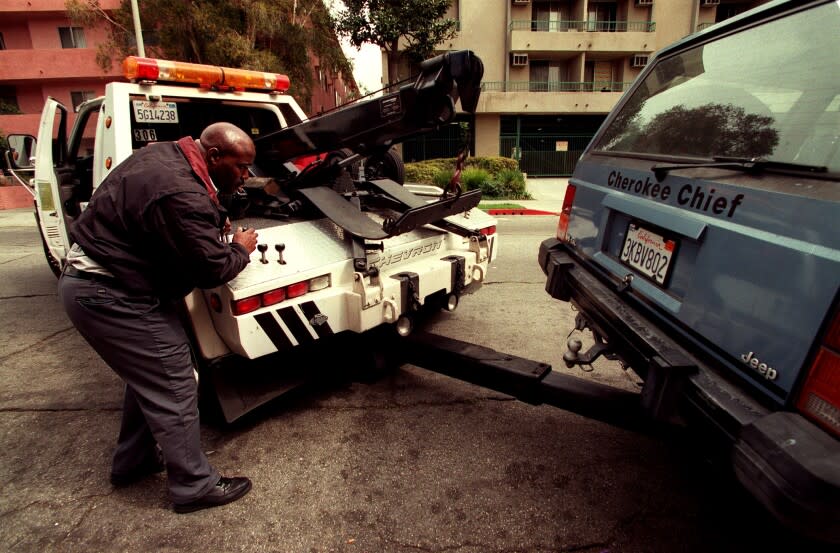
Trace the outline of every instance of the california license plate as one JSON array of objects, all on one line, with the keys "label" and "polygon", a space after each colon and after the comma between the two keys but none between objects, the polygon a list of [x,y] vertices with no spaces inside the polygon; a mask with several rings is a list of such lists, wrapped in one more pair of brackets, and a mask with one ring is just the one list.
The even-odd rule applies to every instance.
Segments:
[{"label": "california license plate", "polygon": [[133,100],[133,109],[136,123],[179,123],[178,117],[177,104],[174,102],[154,102],[142,100]]},{"label": "california license plate", "polygon": [[676,242],[665,238],[658,234],[631,222],[628,228],[627,235],[624,242],[620,257],[621,261],[659,284],[663,284],[667,278],[676,248]]}]

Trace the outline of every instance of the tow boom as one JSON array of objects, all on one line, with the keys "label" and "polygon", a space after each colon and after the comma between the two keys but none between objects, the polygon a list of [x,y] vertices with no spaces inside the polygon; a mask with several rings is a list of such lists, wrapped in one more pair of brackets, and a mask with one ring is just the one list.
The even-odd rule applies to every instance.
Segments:
[{"label": "tow boom", "polygon": [[[478,205],[482,194],[478,190],[462,193],[459,187],[453,195],[445,191],[438,201],[428,202],[416,196],[389,179],[361,180],[344,168],[359,158],[384,154],[395,144],[415,135],[431,131],[453,120],[456,115],[456,104],[459,100],[464,111],[474,114],[478,101],[484,64],[473,52],[465,50],[443,54],[422,63],[420,73],[413,83],[381,97],[353,104],[267,135],[255,141],[258,158],[271,177],[287,172],[290,168],[288,161],[305,155],[331,153],[281,182],[281,187],[290,200],[313,206],[351,234],[365,240],[379,240],[406,232],[426,224],[445,226],[448,231],[468,235],[474,231],[458,229],[442,220],[446,217],[466,211]],[[378,223],[365,214],[366,207],[374,204],[385,205],[397,214]]]}]

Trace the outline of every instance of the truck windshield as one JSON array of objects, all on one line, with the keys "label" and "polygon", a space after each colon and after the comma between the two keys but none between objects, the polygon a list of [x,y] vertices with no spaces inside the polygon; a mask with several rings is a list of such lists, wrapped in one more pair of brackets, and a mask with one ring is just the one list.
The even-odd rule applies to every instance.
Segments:
[{"label": "truck windshield", "polygon": [[660,155],[713,160],[724,157],[761,158],[770,161],[820,167],[833,173],[840,171],[840,60],[836,46],[837,30],[840,26],[840,4],[832,2],[790,16],[768,22],[658,60],[635,89],[594,146],[594,151]]},{"label": "truck windshield", "polygon": [[[132,149],[136,150],[150,143],[162,141],[174,141],[185,136],[197,137],[206,126],[217,121],[227,121],[246,131],[253,138],[276,131],[281,128],[280,114],[275,104],[252,102],[222,102],[192,98],[174,97],[164,97],[160,100],[150,101],[143,95],[136,94],[129,97],[132,134]],[[288,109],[299,123],[299,119],[289,107]]]}]

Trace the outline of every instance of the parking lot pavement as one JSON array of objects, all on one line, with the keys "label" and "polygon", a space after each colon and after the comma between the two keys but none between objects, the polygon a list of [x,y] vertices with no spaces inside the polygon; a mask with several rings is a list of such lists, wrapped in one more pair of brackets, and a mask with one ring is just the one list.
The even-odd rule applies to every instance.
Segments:
[{"label": "parking lot pavement", "polygon": [[[507,396],[409,366],[371,382],[328,377],[289,397],[278,400],[229,427],[203,422],[203,444],[213,464],[224,474],[245,474],[254,480],[254,488],[244,499],[220,508],[180,516],[171,511],[162,474],[125,488],[114,488],[108,481],[110,457],[119,427],[122,384],[77,334],[57,302],[55,278],[46,265],[32,215],[28,210],[0,211],[0,313],[4,336],[0,343],[0,551],[45,552],[387,552],[447,551],[457,553],[642,552],[819,551],[780,535],[776,526],[688,452],[683,444],[625,431],[551,407],[526,405]],[[538,224],[542,218],[530,217],[508,223],[506,263],[475,297],[466,297],[456,313],[443,315],[437,328],[456,339],[471,340],[540,359],[556,348],[564,306],[547,300],[529,244],[553,228],[550,219],[532,235],[525,224]],[[485,318],[474,312],[480,298],[509,298],[509,303]],[[306,367],[317,375],[323,366]]]}]

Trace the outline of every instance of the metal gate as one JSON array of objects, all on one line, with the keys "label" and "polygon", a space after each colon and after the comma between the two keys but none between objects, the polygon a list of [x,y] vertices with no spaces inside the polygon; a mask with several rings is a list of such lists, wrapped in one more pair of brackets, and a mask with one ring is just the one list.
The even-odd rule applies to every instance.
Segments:
[{"label": "metal gate", "polygon": [[593,137],[595,133],[577,134],[523,134],[500,134],[500,155],[513,158],[519,160],[520,170],[533,177],[557,177],[570,176],[581,154]]}]

